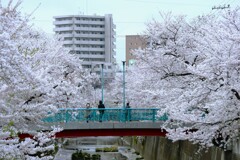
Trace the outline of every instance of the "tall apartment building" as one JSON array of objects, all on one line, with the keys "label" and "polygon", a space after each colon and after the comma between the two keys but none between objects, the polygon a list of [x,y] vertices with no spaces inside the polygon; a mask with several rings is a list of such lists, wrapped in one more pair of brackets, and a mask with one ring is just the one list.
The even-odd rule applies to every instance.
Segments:
[{"label": "tall apartment building", "polygon": [[101,65],[104,64],[104,71],[105,77],[111,77],[114,72],[116,62],[115,55],[116,55],[115,50],[116,46],[115,45],[115,30],[113,30],[117,27],[113,24],[112,14],[106,14],[105,16],[89,15],[76,15],[54,16],[54,23],[55,27],[54,29],[55,33],[60,34],[64,39],[64,46],[69,48],[71,53],[78,54],[79,58],[83,60],[83,67],[88,68],[91,72],[95,72],[100,74],[101,70]]},{"label": "tall apartment building", "polygon": [[133,55],[133,51],[136,49],[140,49],[139,48],[143,49],[146,48],[147,43],[146,40],[145,40],[139,35],[126,35],[126,65],[129,66],[133,64],[134,64],[134,63],[136,59],[137,58]]}]

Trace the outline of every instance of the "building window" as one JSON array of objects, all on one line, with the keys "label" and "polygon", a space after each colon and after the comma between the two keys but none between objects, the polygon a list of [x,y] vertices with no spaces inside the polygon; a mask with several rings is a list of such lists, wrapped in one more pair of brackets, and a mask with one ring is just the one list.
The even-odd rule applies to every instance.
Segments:
[{"label": "building window", "polygon": [[60,34],[72,34],[72,31],[59,31],[61,32],[57,32]]},{"label": "building window", "polygon": [[84,69],[85,68],[91,68],[91,65],[82,65]]},{"label": "building window", "polygon": [[70,17],[68,18],[56,18],[56,21],[63,21],[68,20],[72,20],[72,18]]},{"label": "building window", "polygon": [[72,44],[64,44],[64,47],[72,47]]},{"label": "building window", "polygon": [[64,37],[64,40],[72,40],[72,37]]}]

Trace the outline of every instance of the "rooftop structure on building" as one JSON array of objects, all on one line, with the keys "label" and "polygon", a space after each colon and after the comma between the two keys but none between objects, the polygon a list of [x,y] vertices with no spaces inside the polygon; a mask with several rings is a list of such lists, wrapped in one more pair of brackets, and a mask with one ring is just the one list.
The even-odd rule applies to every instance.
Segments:
[{"label": "rooftop structure on building", "polygon": [[54,32],[61,35],[64,40],[64,46],[69,48],[71,53],[78,54],[79,58],[83,60],[82,67],[87,68],[92,72],[100,73],[102,64],[104,64],[104,75],[108,78],[114,75],[115,66],[116,62],[115,55],[116,55],[115,48],[116,48],[115,43],[116,40],[115,35],[116,35],[115,30],[116,27],[113,22],[112,15],[107,13],[105,16],[89,15],[74,15],[54,16],[54,26],[55,24]]},{"label": "rooftop structure on building", "polygon": [[147,40],[142,36],[138,35],[126,35],[126,65],[129,66],[133,65],[136,59],[136,58],[133,54],[134,50],[138,49],[142,49],[146,48],[147,44]]}]

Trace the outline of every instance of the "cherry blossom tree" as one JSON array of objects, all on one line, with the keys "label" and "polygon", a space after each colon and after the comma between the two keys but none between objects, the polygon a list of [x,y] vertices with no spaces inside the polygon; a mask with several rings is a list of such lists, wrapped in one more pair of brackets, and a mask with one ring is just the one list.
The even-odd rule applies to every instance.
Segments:
[{"label": "cherry blossom tree", "polygon": [[123,95],[122,79],[122,75],[121,73],[117,73],[116,76],[115,76],[113,81],[111,82],[105,87],[106,89],[105,99],[110,102],[112,108],[113,107],[123,107],[122,103]]},{"label": "cherry blossom tree", "polygon": [[[32,68],[37,74],[48,86],[46,86],[48,95],[51,97],[51,103],[57,104],[57,107],[64,108],[68,108],[85,107],[85,104],[89,102],[93,102],[94,95],[94,84],[98,82],[99,77],[95,74],[83,69],[81,65],[81,61],[76,55],[72,54],[68,54],[70,51],[62,47],[63,46],[61,41],[57,41],[56,39],[60,39],[59,37],[55,37],[55,39],[48,38],[44,33],[35,32],[37,33],[31,33],[25,37],[21,44],[21,50],[23,54],[27,55],[31,63]],[[34,45],[35,41],[39,43]],[[31,47],[28,46],[35,46]]]},{"label": "cherry blossom tree", "polygon": [[128,97],[133,101],[130,103],[137,107],[157,107],[162,108],[158,115],[168,114],[169,120],[165,122],[164,128],[168,131],[168,137],[173,140],[188,140],[199,143],[205,146],[209,146],[216,145],[222,147],[226,147],[227,142],[239,135],[239,127],[240,111],[239,102],[240,98],[239,94],[240,90],[239,80],[240,74],[239,70],[240,48],[240,7],[220,14],[212,15],[212,14],[200,16],[191,20],[187,20],[185,16],[174,16],[170,13],[164,14],[160,14],[161,20],[154,20],[148,24],[144,37],[149,43],[148,48],[135,51],[137,62],[127,73],[127,87],[129,91]]},{"label": "cherry blossom tree", "polygon": [[[23,16],[18,10],[18,6],[22,3],[19,1],[15,4],[10,0],[6,8],[0,4],[0,94],[0,146],[0,159],[50,159],[54,158],[50,154],[54,149],[53,138],[54,134],[60,130],[59,128],[53,128],[53,130],[48,132],[39,132],[35,130],[43,125],[42,119],[50,112],[55,113],[59,107],[82,107],[85,102],[93,100],[93,85],[97,80],[97,76],[84,71],[81,66],[81,62],[76,56],[68,54],[68,50],[64,49],[58,38],[52,38],[39,31],[34,30],[29,23],[29,16]],[[33,138],[19,139],[18,133],[29,133],[33,135]]]}]

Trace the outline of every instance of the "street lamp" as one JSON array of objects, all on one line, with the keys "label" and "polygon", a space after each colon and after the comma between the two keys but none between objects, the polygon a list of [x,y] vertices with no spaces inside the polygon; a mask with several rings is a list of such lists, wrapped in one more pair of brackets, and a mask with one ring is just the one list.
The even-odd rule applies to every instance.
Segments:
[{"label": "street lamp", "polygon": [[123,65],[123,107],[125,110],[125,62],[127,61],[122,61]]},{"label": "street lamp", "polygon": [[102,102],[104,105],[104,81],[103,76],[104,78],[103,74],[103,70],[104,64],[101,64],[101,84],[102,98]]}]

